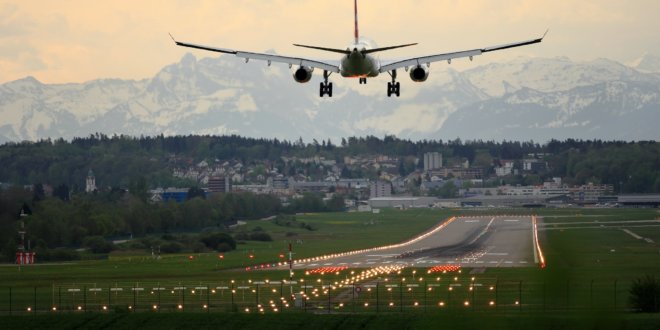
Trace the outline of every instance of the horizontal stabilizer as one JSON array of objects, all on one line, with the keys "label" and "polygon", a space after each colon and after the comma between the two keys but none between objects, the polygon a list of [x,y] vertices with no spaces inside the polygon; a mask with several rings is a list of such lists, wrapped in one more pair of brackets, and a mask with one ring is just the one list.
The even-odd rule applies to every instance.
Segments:
[{"label": "horizontal stabilizer", "polygon": [[331,52],[345,54],[345,55],[349,55],[352,53],[348,50],[336,49],[323,47],[313,46],[296,44],[292,44],[295,46],[300,47],[313,49]]},{"label": "horizontal stabilizer", "polygon": [[369,49],[361,52],[364,54],[366,54],[384,51],[394,49],[412,46],[417,45],[417,43],[413,43],[409,44],[401,45],[394,46],[384,47],[372,49]]},{"label": "horizontal stabilizer", "polygon": [[[294,44],[294,46],[313,49],[331,52],[349,55],[351,54],[351,50],[347,49],[346,50],[330,48],[306,45]],[[361,53],[363,54],[367,54],[384,51],[399,48],[407,47],[417,45],[417,43],[413,43],[409,44],[401,45],[370,49],[362,50]]]}]

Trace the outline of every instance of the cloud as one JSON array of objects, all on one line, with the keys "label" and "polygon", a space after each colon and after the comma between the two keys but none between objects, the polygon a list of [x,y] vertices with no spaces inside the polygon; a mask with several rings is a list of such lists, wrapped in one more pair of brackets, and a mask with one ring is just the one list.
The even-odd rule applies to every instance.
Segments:
[{"label": "cloud", "polygon": [[355,128],[359,130],[374,130],[389,134],[401,135],[403,133],[429,133],[437,131],[443,125],[450,113],[443,106],[432,104],[409,104],[403,105],[396,109],[390,115],[372,117],[360,120],[355,123]]}]

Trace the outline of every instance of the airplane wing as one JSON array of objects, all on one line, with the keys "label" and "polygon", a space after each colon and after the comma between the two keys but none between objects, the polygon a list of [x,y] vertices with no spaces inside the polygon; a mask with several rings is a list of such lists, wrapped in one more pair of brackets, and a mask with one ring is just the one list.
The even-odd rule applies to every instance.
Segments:
[{"label": "airplane wing", "polygon": [[542,41],[547,33],[547,32],[541,37],[536,39],[490,47],[456,52],[412,58],[391,63],[381,66],[379,71],[382,73],[401,68],[426,64],[430,64],[431,62],[446,61],[451,61],[452,59],[469,57],[470,58],[489,52],[528,45],[538,43]]},{"label": "airplane wing", "polygon": [[291,65],[305,66],[325,70],[330,72],[339,73],[339,67],[336,65],[319,61],[302,58],[282,56],[278,55],[259,53],[241,51],[207,46],[177,41],[170,35],[175,44],[179,46],[192,48],[209,51],[235,55],[248,61],[251,59],[267,61],[270,66],[271,62],[285,63]]}]

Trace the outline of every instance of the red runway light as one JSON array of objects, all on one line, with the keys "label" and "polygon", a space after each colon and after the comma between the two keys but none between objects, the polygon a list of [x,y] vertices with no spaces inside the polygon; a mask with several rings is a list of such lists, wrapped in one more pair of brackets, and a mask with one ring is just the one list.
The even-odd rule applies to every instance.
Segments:
[{"label": "red runway light", "polygon": [[335,267],[323,267],[314,269],[309,271],[310,274],[319,274],[332,273],[336,273],[347,269],[349,267],[345,266],[337,266]]},{"label": "red runway light", "polygon": [[440,266],[435,266],[429,269],[428,271],[429,275],[430,273],[441,272],[439,273],[446,272],[454,272],[459,271],[461,267],[458,265],[442,265]]}]

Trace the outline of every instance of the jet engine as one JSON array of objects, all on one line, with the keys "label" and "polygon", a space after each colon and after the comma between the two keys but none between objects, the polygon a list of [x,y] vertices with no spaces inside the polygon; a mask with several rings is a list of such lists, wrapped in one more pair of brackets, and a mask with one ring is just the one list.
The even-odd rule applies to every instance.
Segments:
[{"label": "jet engine", "polygon": [[418,65],[410,70],[410,77],[413,81],[418,82],[422,82],[426,81],[429,75],[429,73],[428,68]]},{"label": "jet engine", "polygon": [[313,68],[308,67],[304,66],[302,66],[296,70],[293,75],[295,81],[299,83],[305,83],[310,81],[312,77]]}]

